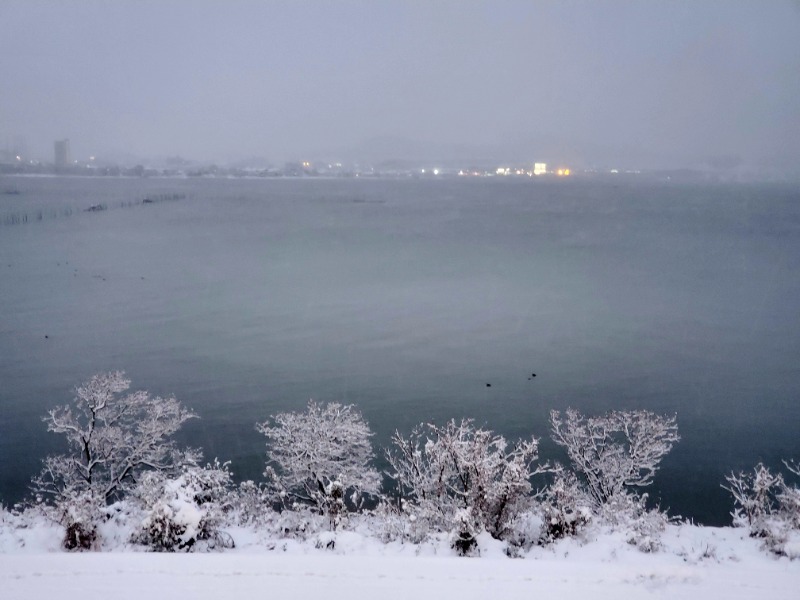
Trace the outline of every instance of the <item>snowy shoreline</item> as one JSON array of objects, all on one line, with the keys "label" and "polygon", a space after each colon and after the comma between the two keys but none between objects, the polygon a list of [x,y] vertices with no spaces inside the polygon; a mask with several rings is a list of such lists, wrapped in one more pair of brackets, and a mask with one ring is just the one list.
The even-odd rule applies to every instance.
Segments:
[{"label": "snowy shoreline", "polygon": [[[370,429],[354,405],[308,403],[306,412],[281,413],[256,426],[267,438],[266,482],[233,484],[228,464],[217,461],[201,466],[199,450],[179,450],[169,438],[193,414],[173,398],[156,397],[142,391],[120,396],[131,384],[120,371],[97,375],[76,389],[75,404],[83,419],[67,405],[49,411],[48,429],[67,435],[75,453],[46,458],[41,474],[31,479],[35,494],[27,504],[0,510],[0,577],[5,582],[3,598],[39,598],[52,593],[69,600],[110,595],[132,599],[167,589],[193,599],[243,596],[266,587],[294,598],[316,596],[323,585],[326,600],[379,594],[386,599],[410,597],[512,598],[545,592],[567,599],[659,596],[687,598],[788,597],[800,582],[799,489],[762,465],[726,479],[735,501],[734,527],[714,528],[680,522],[648,504],[637,488],[649,486],[662,458],[679,439],[675,419],[643,411],[616,411],[588,418],[573,410],[551,412],[552,439],[567,449],[574,471],[538,462],[538,439],[512,443],[466,419],[418,426],[406,437],[396,432],[385,475],[374,469]],[[398,482],[399,497],[388,496],[382,488],[383,474]],[[539,474],[552,476],[546,488],[534,490],[530,480]],[[788,472],[800,476],[800,465],[785,462]]]},{"label": "snowy shoreline", "polygon": [[[23,529],[5,525],[0,532],[0,575],[5,600],[56,597],[66,600],[112,596],[120,600],[170,592],[170,596],[197,600],[256,596],[265,592],[297,598],[317,597],[323,588],[326,600],[379,596],[383,600],[418,598],[524,598],[545,594],[567,600],[590,597],[597,600],[625,598],[747,598],[794,599],[800,582],[800,562],[770,555],[742,528],[669,525],[663,533],[661,551],[644,554],[627,542],[622,533],[599,529],[579,538],[567,538],[547,546],[534,546],[519,559],[507,558],[503,543],[484,534],[479,541],[481,557],[457,557],[444,537],[420,544],[384,543],[370,535],[349,531],[331,532],[303,541],[270,537],[255,528],[237,527],[229,530],[237,541],[237,548],[216,553],[172,554],[148,552],[119,538],[103,552],[69,553],[60,549],[62,531],[58,526],[40,522]],[[334,550],[318,547],[322,538],[336,537]]]}]

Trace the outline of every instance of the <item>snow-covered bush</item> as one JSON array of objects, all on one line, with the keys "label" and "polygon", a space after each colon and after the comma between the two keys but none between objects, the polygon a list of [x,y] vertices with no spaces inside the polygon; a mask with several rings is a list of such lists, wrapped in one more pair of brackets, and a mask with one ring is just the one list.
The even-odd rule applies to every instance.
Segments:
[{"label": "snow-covered bush", "polygon": [[655,552],[661,548],[661,541],[660,537],[670,520],[666,514],[657,508],[648,509],[647,504],[647,494],[623,493],[608,500],[598,511],[597,521],[613,530],[623,532],[626,536],[628,543],[635,546],[643,552]]},{"label": "snow-covered bush", "polygon": [[104,505],[89,491],[83,491],[64,499],[57,504],[55,511],[51,512],[59,523],[65,527],[65,532],[61,547],[69,551],[81,551],[95,549],[98,541],[98,534],[97,527],[104,517],[102,509]]},{"label": "snow-covered bush", "polygon": [[538,457],[538,443],[536,439],[522,440],[510,446],[502,436],[495,435],[492,431],[475,427],[471,420],[451,421],[442,427],[432,424],[423,424],[414,429],[408,439],[397,432],[392,439],[392,448],[387,451],[387,458],[391,468],[389,475],[395,480],[399,494],[415,507],[416,516],[439,530],[450,531],[457,525],[457,516],[466,509],[481,527],[500,540],[510,533],[508,529],[515,516],[530,506],[531,476],[545,471],[546,467],[533,467]]},{"label": "snow-covered bush", "polygon": [[334,550],[336,545],[336,533],[332,531],[327,531],[317,534],[314,544],[316,549]]},{"label": "snow-covered bush", "polygon": [[472,509],[464,508],[457,511],[453,518],[454,526],[450,535],[450,543],[452,548],[461,556],[472,556],[480,554],[477,537],[483,529],[479,516]]},{"label": "snow-covered bush", "polygon": [[[789,548],[790,541],[800,539],[800,486],[789,484],[781,473],[774,473],[767,467],[760,463],[749,473],[741,472],[737,474],[732,473],[726,477],[727,485],[722,486],[732,494],[734,501],[733,522],[735,526],[746,527],[752,537],[762,538],[766,549],[776,554],[794,556],[796,552]],[[794,463],[783,462],[791,475],[800,476],[800,466]]]},{"label": "snow-covered bush", "polygon": [[275,513],[273,509],[270,494],[263,486],[251,480],[247,480],[240,483],[236,489],[232,491],[232,512],[231,519],[238,525],[253,525],[260,526],[266,524]]},{"label": "snow-covered bush", "polygon": [[546,526],[542,514],[534,508],[520,513],[513,517],[508,526],[506,554],[510,557],[514,558],[522,556],[524,552],[528,550],[533,546],[542,542]]},{"label": "snow-covered bush", "polygon": [[597,508],[634,488],[640,488],[650,484],[661,460],[679,439],[675,417],[660,416],[648,411],[614,411],[600,417],[585,417],[575,410],[569,408],[562,419],[558,411],[551,411],[552,440],[565,448],[575,470],[580,477]]},{"label": "snow-covered bush", "polygon": [[[777,498],[782,513],[791,527],[796,530],[800,530],[800,488],[797,484],[791,485],[784,480],[783,484],[780,489]],[[796,463],[783,462],[788,471],[794,475],[800,477],[800,464]]]},{"label": "snow-covered bush", "polygon": [[726,476],[727,485],[722,486],[732,494],[734,501],[734,510],[732,515],[735,526],[746,526],[753,537],[767,537],[770,527],[770,522],[779,511],[778,497],[779,491],[784,484],[782,475],[773,473],[768,467],[760,463],[754,468],[752,473],[741,472],[737,474],[732,473]]},{"label": "snow-covered bush", "polygon": [[592,501],[581,487],[575,474],[569,471],[558,471],[554,480],[543,492],[539,507],[541,512],[543,525],[540,538],[542,543],[549,543],[561,538],[575,536],[579,534],[592,519]]},{"label": "snow-covered bush", "polygon": [[377,533],[384,542],[400,541],[415,544],[420,543],[427,539],[433,528],[428,518],[421,514],[418,505],[411,503],[404,498],[392,499],[384,498],[370,514],[374,520]]},{"label": "snow-covered bush", "polygon": [[648,509],[644,506],[646,501],[646,494],[639,498],[641,501],[641,509],[638,513],[636,518],[630,522],[628,533],[628,543],[635,546],[642,552],[655,552],[661,550],[662,546],[661,534],[662,534],[671,520],[669,516],[663,511],[656,509]]},{"label": "snow-covered bush", "polygon": [[287,509],[310,506],[329,518],[331,528],[335,529],[341,523],[346,511],[360,509],[365,495],[378,495],[382,479],[371,463],[374,457],[370,439],[373,434],[362,416],[354,406],[332,403],[322,406],[310,400],[306,412],[279,413],[263,423],[257,425],[257,429],[267,437],[268,463],[265,474],[276,499]]},{"label": "snow-covered bush", "polygon": [[269,530],[279,537],[304,541],[322,532],[332,530],[331,521],[327,515],[323,515],[317,510],[306,505],[295,505],[294,507],[274,515],[269,524]]},{"label": "snow-covered bush", "polygon": [[139,530],[134,533],[133,541],[146,545],[156,551],[194,551],[198,549],[233,548],[233,539],[220,529],[225,519],[225,513],[231,509],[228,503],[230,497],[231,477],[227,464],[216,462],[203,468],[198,466],[184,467],[183,472],[177,478],[167,478],[163,473],[155,471],[144,474],[132,495],[142,506],[144,514]]},{"label": "snow-covered bush", "polygon": [[66,495],[55,502],[45,502],[44,498],[40,496],[19,506],[15,513],[25,522],[43,521],[57,525],[62,529],[61,548],[70,551],[77,551],[96,550],[100,549],[101,543],[100,526],[109,520],[110,514],[104,501],[96,496],[89,490],[85,490]]}]

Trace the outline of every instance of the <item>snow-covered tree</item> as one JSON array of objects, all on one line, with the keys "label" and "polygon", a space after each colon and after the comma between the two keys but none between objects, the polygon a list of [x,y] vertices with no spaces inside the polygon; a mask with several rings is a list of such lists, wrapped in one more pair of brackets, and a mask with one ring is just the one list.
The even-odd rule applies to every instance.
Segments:
[{"label": "snow-covered tree", "polygon": [[120,497],[135,481],[138,474],[147,470],[163,471],[172,469],[185,460],[191,461],[197,458],[197,453],[178,451],[170,438],[185,421],[197,415],[182,407],[176,399],[152,396],[144,390],[123,394],[131,385],[122,372],[110,372],[96,375],[77,388],[73,404],[52,409],[44,419],[49,431],[65,435],[70,453],[45,458],[43,471],[33,481],[33,488],[37,494],[49,497],[58,504],[80,497],[101,505]]},{"label": "snow-covered tree", "polygon": [[370,438],[373,434],[360,413],[354,406],[331,403],[322,406],[311,400],[305,412],[290,412],[277,414],[264,423],[257,424],[256,429],[267,437],[268,461],[265,475],[285,507],[309,505],[330,517],[333,528],[338,524],[339,515],[348,508],[360,507],[364,494],[378,495],[382,477],[372,465],[374,456]]},{"label": "snow-covered tree", "polygon": [[432,424],[423,424],[414,429],[408,439],[397,432],[392,439],[392,448],[386,453],[391,469],[390,476],[396,481],[400,494],[409,500],[416,512],[413,518],[426,520],[435,528],[451,529],[456,516],[466,510],[493,536],[502,538],[512,518],[527,506],[531,489],[530,477],[547,469],[542,466],[533,466],[538,457],[538,441],[534,438],[519,441],[511,446],[502,436],[496,435],[490,430],[475,427],[472,421],[466,419],[459,422],[452,420],[442,427]]},{"label": "snow-covered tree", "polygon": [[565,448],[574,468],[582,479],[590,496],[598,508],[634,488],[640,488],[650,484],[661,460],[679,439],[675,417],[660,416],[646,410],[628,411],[614,411],[599,417],[585,417],[575,410],[569,408],[563,418],[558,411],[551,411],[552,439]]}]

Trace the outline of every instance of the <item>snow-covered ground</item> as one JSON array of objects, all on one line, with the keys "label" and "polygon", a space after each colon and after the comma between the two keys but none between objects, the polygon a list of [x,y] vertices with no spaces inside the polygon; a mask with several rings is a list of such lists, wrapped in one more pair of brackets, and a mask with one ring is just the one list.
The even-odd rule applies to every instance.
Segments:
[{"label": "snow-covered ground", "polygon": [[145,552],[120,540],[107,552],[67,553],[59,549],[61,529],[43,524],[21,529],[7,525],[0,529],[0,595],[4,600],[51,598],[65,600],[113,597],[117,600],[157,597],[209,599],[270,597],[343,599],[372,598],[383,600],[429,598],[557,598],[561,600],[659,598],[703,599],[795,599],[800,597],[800,561],[773,557],[759,548],[759,542],[748,537],[743,529],[670,525],[663,534],[661,551],[646,555],[627,543],[623,535],[597,531],[580,540],[569,539],[544,547],[536,546],[520,559],[507,558],[502,543],[485,536],[480,537],[481,557],[463,558],[455,556],[445,540],[418,545],[394,543],[383,544],[374,537],[351,532],[338,532],[334,550],[316,548],[334,534],[321,534],[307,541],[272,539],[251,529],[231,529],[238,547],[221,553],[159,554]]}]

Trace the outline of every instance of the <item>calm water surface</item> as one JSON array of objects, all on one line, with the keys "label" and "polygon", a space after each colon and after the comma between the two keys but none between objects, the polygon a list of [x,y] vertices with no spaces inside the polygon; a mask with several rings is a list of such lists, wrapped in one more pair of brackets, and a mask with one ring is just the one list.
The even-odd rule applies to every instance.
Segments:
[{"label": "calm water surface", "polygon": [[[223,180],[6,178],[0,187],[21,192],[0,197],[0,502],[19,501],[44,454],[63,450],[56,435],[46,433],[41,418],[50,407],[70,401],[73,386],[102,370],[125,369],[136,387],[177,397],[201,415],[181,432],[181,442],[203,447],[207,456],[231,460],[238,476],[258,479],[263,468],[263,440],[253,425],[278,411],[301,409],[309,398],[358,404],[383,446],[395,428],[406,431],[420,421],[466,416],[510,436],[537,435],[547,458],[563,458],[548,440],[548,410],[575,407],[589,413],[638,408],[677,414],[682,440],[667,458],[651,493],[673,512],[710,524],[728,523],[729,499],[719,485],[727,471],[800,455],[800,194],[795,187],[772,185],[690,185],[564,181]],[[183,200],[125,206],[150,196],[184,194]],[[27,224],[3,225],[8,215],[25,215]],[[108,211],[81,212],[102,202]]]}]

